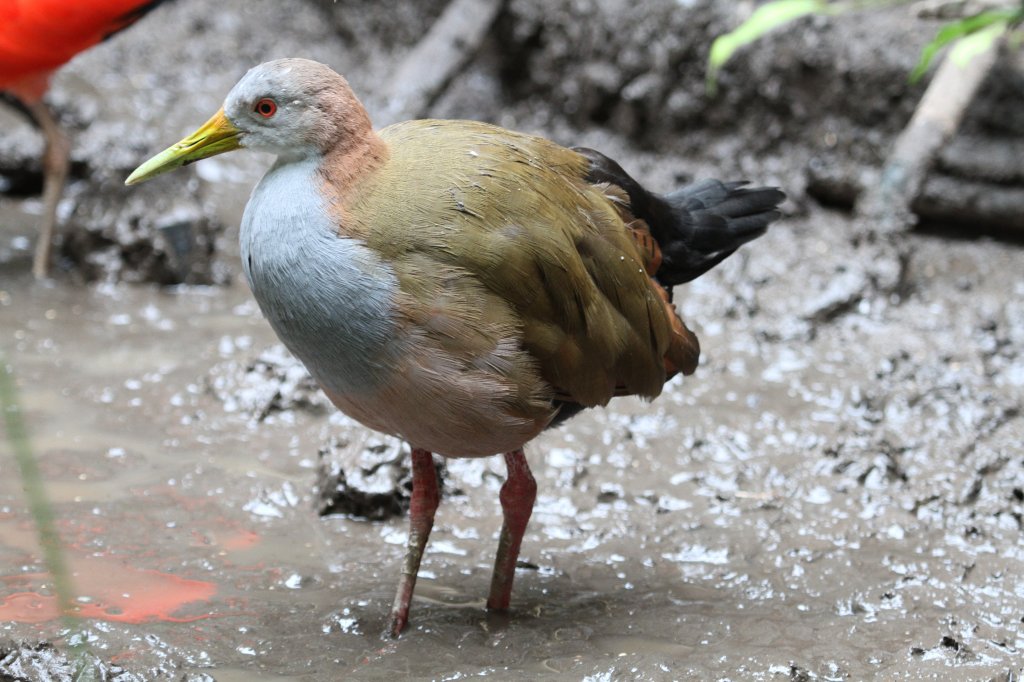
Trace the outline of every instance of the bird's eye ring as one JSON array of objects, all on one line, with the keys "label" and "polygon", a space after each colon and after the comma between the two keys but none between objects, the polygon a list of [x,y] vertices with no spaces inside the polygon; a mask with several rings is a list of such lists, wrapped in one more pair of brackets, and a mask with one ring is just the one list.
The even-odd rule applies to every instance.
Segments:
[{"label": "bird's eye ring", "polygon": [[273,99],[267,98],[262,98],[255,104],[254,111],[265,118],[270,118],[277,112],[277,106]]}]

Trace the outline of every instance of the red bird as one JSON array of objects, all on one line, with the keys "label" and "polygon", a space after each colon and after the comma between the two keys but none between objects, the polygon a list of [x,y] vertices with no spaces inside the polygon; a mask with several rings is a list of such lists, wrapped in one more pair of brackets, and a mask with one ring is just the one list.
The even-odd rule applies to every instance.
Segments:
[{"label": "red bird", "polygon": [[46,145],[43,162],[44,178],[44,210],[40,236],[34,257],[33,272],[38,279],[46,276],[52,237],[56,221],[56,207],[68,174],[70,145],[53,115],[42,101],[52,73],[77,54],[97,44],[134,22],[163,0],[0,0],[0,90],[16,97],[41,129]]}]

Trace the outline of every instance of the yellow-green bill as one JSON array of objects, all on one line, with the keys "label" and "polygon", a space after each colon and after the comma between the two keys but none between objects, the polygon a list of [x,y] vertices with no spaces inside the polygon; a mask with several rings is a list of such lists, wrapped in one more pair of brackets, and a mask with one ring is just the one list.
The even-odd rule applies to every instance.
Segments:
[{"label": "yellow-green bill", "polygon": [[239,141],[240,131],[226,117],[221,109],[194,133],[149,159],[132,172],[125,182],[126,185],[137,184],[190,163],[222,153],[237,149],[241,146]]}]

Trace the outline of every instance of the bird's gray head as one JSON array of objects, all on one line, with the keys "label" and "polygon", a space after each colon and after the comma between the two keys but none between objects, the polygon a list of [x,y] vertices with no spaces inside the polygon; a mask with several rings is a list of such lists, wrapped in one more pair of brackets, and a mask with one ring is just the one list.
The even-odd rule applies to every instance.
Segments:
[{"label": "bird's gray head", "polygon": [[253,68],[234,86],[225,99],[224,110],[227,119],[240,131],[239,144],[245,147],[273,153],[285,157],[303,157],[323,153],[370,129],[369,118],[345,79],[324,64],[305,59],[289,58],[267,62]]},{"label": "bird's gray head", "polygon": [[297,160],[339,151],[343,155],[372,139],[372,128],[367,114],[344,78],[325,65],[310,60],[291,58],[265,63],[250,70],[228,94],[224,107],[195,132],[141,164],[126,180],[126,184],[135,184],[182,166],[222,153],[245,147],[271,152],[287,160]]}]

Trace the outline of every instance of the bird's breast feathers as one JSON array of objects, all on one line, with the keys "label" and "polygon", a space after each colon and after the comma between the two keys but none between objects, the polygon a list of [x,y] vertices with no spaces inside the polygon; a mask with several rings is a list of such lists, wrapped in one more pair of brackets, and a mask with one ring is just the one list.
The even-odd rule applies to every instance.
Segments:
[{"label": "bird's breast feathers", "polygon": [[275,165],[255,188],[243,216],[240,238],[241,253],[246,277],[265,316],[290,350],[304,362],[319,382],[337,392],[366,392],[379,384],[388,367],[396,331],[391,310],[398,283],[386,264],[358,239],[340,238],[314,182],[316,169],[315,161]]},{"label": "bird's breast feathers", "polygon": [[484,456],[516,448],[544,428],[552,414],[549,393],[506,316],[483,312],[490,304],[500,308],[500,301],[478,297],[453,304],[447,286],[464,287],[463,277],[449,278],[427,261],[419,273],[409,269],[407,261],[390,261],[357,237],[339,235],[339,228],[315,182],[316,163],[291,163],[274,166],[259,184],[247,205],[241,231],[241,253],[247,278],[262,311],[282,341],[302,361],[340,409],[372,428],[405,438],[421,447],[452,456]]}]

